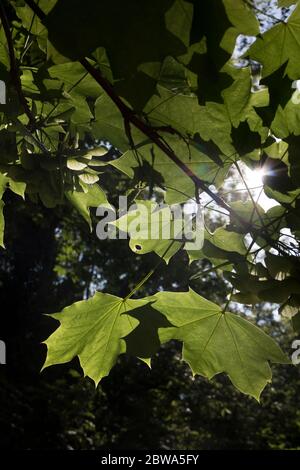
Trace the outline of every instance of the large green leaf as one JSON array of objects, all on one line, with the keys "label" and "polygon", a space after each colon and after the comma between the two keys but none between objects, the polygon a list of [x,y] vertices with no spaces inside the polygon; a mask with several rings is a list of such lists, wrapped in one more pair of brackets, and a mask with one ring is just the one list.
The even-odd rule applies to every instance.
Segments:
[{"label": "large green leaf", "polygon": [[211,243],[220,249],[225,251],[238,253],[242,255],[246,255],[246,249],[244,239],[244,235],[240,233],[234,232],[226,229],[222,227],[219,227],[211,234],[207,232],[205,234],[205,238]]},{"label": "large green leaf", "polygon": [[110,205],[103,190],[96,184],[90,185],[86,185],[82,184],[80,190],[69,190],[65,192],[67,198],[82,216],[90,226],[90,229],[92,229],[92,225],[89,207],[93,207],[104,206],[110,209]]},{"label": "large green leaf", "polygon": [[258,229],[262,227],[262,218],[265,212],[259,204],[255,204],[251,201],[246,201],[244,202],[240,201],[236,201],[230,204],[230,205],[234,212],[231,216],[231,223],[239,232],[246,233],[249,231],[249,223],[253,228]]},{"label": "large green leaf", "polygon": [[287,62],[286,72],[291,79],[298,79],[300,74],[299,56],[300,52],[300,5],[297,5],[287,22],[281,21],[262,35],[262,37],[257,39],[250,49],[249,54],[252,59],[260,62],[263,66],[262,74],[265,77],[269,75],[279,68],[286,62]]},{"label": "large green leaf", "polygon": [[186,134],[193,135],[199,131],[198,119],[201,112],[201,108],[198,103],[197,95],[173,92],[159,85],[157,88],[157,93],[149,101],[144,110],[153,125],[158,126],[170,126]]},{"label": "large green leaf", "polygon": [[[46,51],[46,47],[47,31],[44,25],[38,17],[32,10],[29,6],[20,4],[20,6],[15,6],[18,17],[21,18],[22,26],[30,30],[30,34],[37,36],[38,43],[42,50]],[[57,2],[57,0],[39,0],[38,5],[46,15],[52,9]]]},{"label": "large green leaf", "polygon": [[183,359],[188,362],[194,374],[200,374],[210,379],[218,373],[225,372],[236,387],[244,393],[251,395],[259,400],[260,395],[267,383],[271,381],[271,370],[267,361],[278,363],[289,363],[288,359],[275,342],[260,329],[248,321],[235,314],[227,312],[223,313],[220,307],[198,295],[190,289],[189,292],[161,292],[155,295],[156,302],[152,306],[166,316],[167,320],[174,325],[174,328],[159,329],[159,335],[162,343],[173,339],[183,341]]},{"label": "large green leaf", "polygon": [[[292,93],[291,82],[300,78],[300,7],[298,3],[287,22],[280,20],[265,33],[259,36],[259,24],[253,7],[243,0],[150,0],[145,2],[116,0],[33,0],[46,16],[44,21],[22,0],[7,3],[12,37],[23,93],[8,76],[11,61],[4,29],[0,26],[0,74],[6,85],[6,104],[0,106],[0,245],[3,246],[4,220],[2,194],[8,189],[23,197],[25,192],[32,202],[41,202],[50,209],[69,200],[91,227],[90,208],[101,205],[110,208],[106,195],[95,182],[101,170],[103,181],[113,166],[131,178],[128,194],[138,188],[170,203],[181,203],[195,198],[195,185],[190,176],[190,170],[215,191],[219,192],[239,217],[231,213],[226,227],[218,214],[206,220],[208,228],[202,249],[193,252],[173,237],[152,239],[136,236],[129,230],[131,248],[137,253],[154,252],[168,260],[183,246],[191,260],[210,260],[213,269],[239,290],[230,300],[251,304],[263,301],[283,302],[280,312],[288,317],[297,313],[299,305],[299,271],[297,254],[300,231],[299,172],[298,157],[300,126],[299,91]],[[146,361],[159,349],[160,340],[178,339],[184,342],[184,356],[195,372],[210,377],[224,370],[239,389],[257,398],[271,375],[267,361],[287,362],[272,340],[245,319],[227,312],[191,291],[187,293],[160,293],[150,299],[127,301],[105,294],[96,294],[93,299],[72,305],[53,317],[61,320],[61,326],[48,340],[49,353],[46,365],[68,361],[78,354],[85,373],[97,382],[108,373],[119,354],[126,351]],[[246,192],[227,185],[225,178],[238,153],[247,164],[261,166],[267,170],[264,179],[265,194],[278,201],[278,205],[265,212],[247,198]],[[134,116],[150,127],[149,138],[137,130],[79,62],[84,56],[112,85],[112,90],[129,105]],[[255,42],[247,53],[252,60],[250,67],[238,67],[232,53],[248,41],[250,35]],[[187,169],[183,171],[151,140],[151,125],[156,127],[154,135],[171,148]],[[249,254],[244,241],[252,236],[264,255],[265,264],[258,263],[255,256]],[[91,153],[87,150],[104,141],[111,143],[109,157]],[[129,214],[115,222],[121,230],[133,214]],[[268,245],[259,232],[263,224],[268,231]],[[290,6],[294,0],[279,0],[279,6]],[[253,59],[262,63],[262,80],[258,70]],[[280,238],[278,253],[270,249]],[[141,231],[152,230],[147,219]],[[274,145],[271,135],[285,140]],[[299,323],[299,314],[293,317],[293,323]],[[288,229],[284,237],[279,233],[282,228]],[[125,188],[121,180],[117,190]],[[34,124],[27,114],[34,115]]]},{"label": "large green leaf", "polygon": [[250,71],[248,67],[237,69],[232,67],[228,69],[232,74],[235,79],[231,86],[223,91],[222,94],[229,115],[232,123],[236,127],[240,121],[244,120],[246,116],[248,111],[251,98],[251,89],[252,85],[251,80],[251,75]]},{"label": "large green leaf", "polygon": [[[93,124],[93,134],[96,140],[97,139],[107,140],[119,150],[124,151],[130,148],[129,138],[125,131],[125,125],[123,117],[117,107],[107,95],[101,94],[95,103],[95,121]],[[135,144],[136,145],[146,139],[144,135],[139,132],[136,128],[132,126],[131,129],[132,138]]]},{"label": "large green leaf", "polygon": [[234,153],[234,149],[231,143],[230,135],[231,129],[231,119],[226,105],[213,102],[208,102],[205,106],[201,107],[201,112],[199,113],[198,124],[198,131],[203,140],[207,141],[212,140],[220,149],[226,157],[230,157]]},{"label": "large green leaf", "polygon": [[[300,129],[299,125],[300,119],[300,112],[299,99],[297,95],[294,103],[293,99],[289,101],[283,109],[280,106],[278,109],[272,124],[272,130],[277,137],[281,138],[286,138],[289,134],[293,134],[297,137],[300,133]],[[294,96],[299,93],[296,89]]]},{"label": "large green leaf", "polygon": [[128,232],[130,236],[130,247],[136,254],[144,254],[154,251],[157,255],[161,257],[168,263],[171,258],[183,245],[183,226],[180,221],[177,228],[169,206],[160,207],[152,202],[148,201],[136,200],[136,209],[133,209],[113,223],[118,229],[124,232]]},{"label": "large green leaf", "polygon": [[98,84],[87,72],[79,62],[67,62],[67,63],[55,65],[48,68],[48,72],[51,78],[57,79],[61,81],[65,84],[67,90],[72,90],[79,94],[87,97],[96,98],[100,95],[102,91],[100,86]]},{"label": "large green leaf", "polygon": [[77,302],[58,313],[50,316],[60,322],[59,328],[45,341],[48,351],[44,368],[56,364],[60,364],[70,361],[77,355],[85,375],[89,376],[97,385],[101,379],[109,374],[119,355],[126,352],[126,345],[123,338],[133,331],[140,322],[130,315],[130,311],[136,311],[147,304],[149,300],[124,300],[113,295],[97,292],[90,300]]},{"label": "large green leaf", "polygon": [[241,34],[245,35],[256,36],[259,32],[259,23],[253,11],[247,3],[243,0],[223,0],[227,15],[234,28],[236,29],[236,34]]}]

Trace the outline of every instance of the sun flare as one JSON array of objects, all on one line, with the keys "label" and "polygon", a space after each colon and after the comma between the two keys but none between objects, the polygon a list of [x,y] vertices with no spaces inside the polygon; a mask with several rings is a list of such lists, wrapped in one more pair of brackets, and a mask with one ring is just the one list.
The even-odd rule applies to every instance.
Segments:
[{"label": "sun flare", "polygon": [[251,169],[247,167],[245,171],[245,181],[249,189],[254,190],[260,190],[263,186],[263,178],[265,174],[265,172],[263,168],[252,170]]},{"label": "sun flare", "polygon": [[263,187],[264,189],[264,177],[268,172],[263,168],[251,169],[245,166],[243,173],[244,177],[244,182],[241,182],[241,187],[246,185],[256,203],[257,203],[266,211],[272,207],[279,204],[273,199],[268,197],[265,193]]}]

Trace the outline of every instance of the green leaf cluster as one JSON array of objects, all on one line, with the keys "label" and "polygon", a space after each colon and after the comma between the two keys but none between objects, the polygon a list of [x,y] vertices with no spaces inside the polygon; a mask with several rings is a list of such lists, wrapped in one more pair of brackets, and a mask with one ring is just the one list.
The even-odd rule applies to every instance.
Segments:
[{"label": "green leaf cluster", "polygon": [[[98,381],[109,373],[119,354],[128,351],[147,362],[162,342],[173,340],[183,341],[183,358],[190,364],[192,371],[209,378],[224,371],[238,389],[257,398],[271,376],[268,362],[288,362],[272,339],[236,312],[233,302],[251,305],[266,301],[278,304],[282,316],[290,318],[296,331],[300,316],[299,266],[300,202],[298,150],[300,116],[297,83],[299,78],[300,6],[296,5],[287,20],[274,20],[267,31],[261,35],[257,7],[243,0],[154,0],[148,2],[113,0],[50,0],[14,0],[1,6],[0,46],[0,79],[6,82],[6,103],[0,105],[0,242],[3,247],[5,238],[2,195],[7,188],[28,200],[54,210],[61,205],[72,205],[93,230],[92,209],[102,205],[108,209],[119,191],[106,187],[106,176],[114,170],[129,181],[128,197],[149,207],[150,201],[165,202],[165,213],[172,204],[194,203],[202,206],[204,213],[204,245],[196,251],[171,237],[153,240],[133,236],[126,226],[133,214],[119,217],[115,225],[129,234],[131,249],[139,256],[154,252],[161,260],[125,299],[98,292],[92,299],[73,304],[55,316],[62,325],[47,341],[48,350],[47,365],[65,362],[78,355],[85,374]],[[191,264],[191,283],[197,291],[197,278],[203,276],[202,261],[207,260],[210,269],[226,280],[232,291],[224,305],[211,304],[193,291],[177,293],[165,292],[140,300],[131,298],[163,262],[174,261],[182,247],[186,252],[186,262]],[[266,209],[247,183],[247,169],[264,171],[260,194],[276,202]],[[243,39],[251,35],[253,42],[241,59],[235,57]],[[281,1],[279,7],[288,7],[295,2]],[[145,220],[142,232],[152,227]],[[144,349],[138,350],[149,332]],[[237,187],[237,179],[244,187]]]}]

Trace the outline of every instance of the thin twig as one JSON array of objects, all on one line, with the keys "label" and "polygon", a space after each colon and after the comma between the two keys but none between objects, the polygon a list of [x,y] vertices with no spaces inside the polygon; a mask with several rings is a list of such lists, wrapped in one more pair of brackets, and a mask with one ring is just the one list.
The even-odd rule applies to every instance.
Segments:
[{"label": "thin twig", "polygon": [[10,72],[11,78],[15,88],[18,95],[19,101],[25,112],[29,120],[30,125],[33,127],[35,126],[35,118],[30,109],[26,99],[23,93],[22,87],[19,70],[16,60],[15,55],[13,42],[9,23],[4,7],[2,0],[0,6],[0,16],[6,38],[7,42],[8,50],[10,61]]},{"label": "thin twig", "polygon": [[154,267],[149,271],[147,275],[140,280],[131,291],[124,299],[123,302],[125,302],[129,299],[142,287],[155,272],[165,259],[164,258],[167,254],[175,242],[177,240],[172,240]]},{"label": "thin twig", "polygon": [[271,14],[264,11],[255,5],[253,1],[253,3],[249,0],[244,0],[244,1],[248,6],[249,8],[254,10],[258,13],[267,17],[273,20],[275,20],[276,23],[284,23],[284,21],[282,19],[278,18]]}]

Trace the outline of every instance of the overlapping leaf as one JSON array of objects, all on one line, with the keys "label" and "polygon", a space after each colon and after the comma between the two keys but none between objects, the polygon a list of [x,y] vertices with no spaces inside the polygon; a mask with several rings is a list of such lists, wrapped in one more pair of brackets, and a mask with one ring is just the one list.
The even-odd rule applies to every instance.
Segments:
[{"label": "overlapping leaf", "polygon": [[286,72],[290,78],[295,80],[299,78],[300,72],[300,68],[298,59],[300,51],[300,6],[298,4],[286,23],[282,19],[274,26],[262,35],[262,37],[257,39],[250,49],[249,54],[252,59],[261,63],[263,67],[262,73],[264,77],[269,75],[281,67],[287,61]]},{"label": "overlapping leaf", "polygon": [[[189,252],[190,260],[208,258],[215,269],[221,263],[224,276],[238,291],[232,299],[249,304],[264,300],[282,302],[280,312],[299,326],[299,268],[295,254],[300,233],[299,176],[298,156],[300,115],[297,89],[292,96],[291,81],[299,79],[300,10],[299,3],[286,23],[281,20],[260,37],[255,11],[244,0],[154,0],[141,6],[139,1],[86,0],[84,4],[78,0],[40,0],[37,4],[47,17],[44,21],[23,2],[10,2],[16,13],[11,28],[24,97],[34,118],[32,123],[22,104],[22,96],[8,78],[11,58],[7,52],[7,39],[1,24],[0,31],[0,77],[7,82],[7,103],[0,108],[1,169],[0,194],[7,188],[24,197],[25,186],[29,198],[52,208],[68,199],[91,226],[90,208],[109,204],[104,191],[96,184],[98,173],[116,168],[131,178],[132,187],[149,187],[150,197],[158,189],[168,203],[183,202],[195,197],[195,185],[187,173],[191,171],[207,184],[219,189],[236,158],[268,168],[264,181],[265,194],[279,203],[265,213],[256,203],[230,200],[230,226],[214,220],[212,233],[206,231],[204,247],[197,253]],[[272,340],[248,321],[231,313],[223,313],[218,306],[190,291],[179,293],[162,292],[149,299],[129,300],[98,293],[90,300],[74,304],[53,317],[62,324],[47,341],[48,351],[47,365],[66,362],[78,355],[85,374],[97,382],[110,371],[118,356],[126,350],[147,362],[162,342],[177,339],[184,342],[184,357],[194,371],[209,378],[224,371],[240,390],[258,398],[262,389],[271,377],[268,361],[286,362],[286,358]],[[190,171],[184,172],[152,142],[133,126],[94,79],[86,73],[79,60],[85,57],[113,84],[114,91],[128,102],[136,118],[155,128],[162,139]],[[182,246],[182,242],[172,239],[133,237],[129,229],[131,247],[137,253],[155,252],[167,260]],[[257,37],[247,54],[262,65],[262,81],[253,67],[237,67],[230,58],[240,34]],[[97,147],[102,140],[107,140],[124,155],[109,161],[88,153],[92,139]],[[255,237],[256,244],[267,252],[264,266],[251,256],[245,246],[246,232]],[[292,242],[278,253],[269,252],[273,242],[278,242],[281,229],[289,227]],[[3,247],[4,219],[0,200],[0,243]],[[268,147],[272,135],[286,140]],[[130,219],[129,215],[116,222],[119,228]],[[280,0],[279,6],[290,6],[294,0]],[[264,235],[265,226],[269,235],[267,245]]]},{"label": "overlapping leaf", "polygon": [[[124,153],[118,160],[114,160],[109,163],[132,178],[133,178],[137,172],[141,179],[145,178],[148,185],[152,179],[154,184],[157,184],[167,190],[165,201],[169,204],[184,202],[194,197],[195,191],[194,184],[188,175],[184,172],[175,164],[158,148],[152,144],[147,144],[137,148],[137,151],[130,150]],[[196,143],[189,143],[177,136],[170,136],[167,134],[165,138],[166,141],[180,158],[195,174],[208,183],[213,183],[217,186],[221,185],[231,163],[226,163],[221,167],[216,163],[212,157],[203,152],[206,151],[205,144],[199,148]],[[148,172],[143,174],[144,167]]]},{"label": "overlapping leaf", "polygon": [[69,190],[65,192],[67,198],[82,216],[90,226],[90,229],[92,229],[92,225],[89,208],[91,207],[95,208],[99,206],[104,206],[110,209],[110,205],[104,192],[97,184],[87,185],[81,184],[81,190]]},{"label": "overlapping leaf", "polygon": [[148,300],[124,300],[113,295],[97,292],[94,297],[86,301],[81,301],[65,308],[61,313],[50,315],[60,322],[60,326],[45,342],[48,352],[44,368],[54,364],[62,364],[78,356],[85,375],[93,379],[96,384],[104,377],[108,375],[119,355],[126,351],[125,337],[137,327],[138,322],[130,313],[148,304]]},{"label": "overlapping leaf", "polygon": [[191,290],[185,293],[163,292],[156,294],[156,301],[152,306],[163,314],[176,327],[172,328],[160,329],[159,333],[162,343],[171,339],[183,340],[183,358],[191,367],[194,374],[200,374],[206,377],[211,378],[220,372],[225,372],[236,387],[243,392],[253,396],[257,399],[267,383],[271,381],[271,372],[268,361],[279,363],[289,363],[288,359],[274,341],[262,331],[248,321],[235,314],[227,312],[223,313],[219,306],[206,300]]}]

